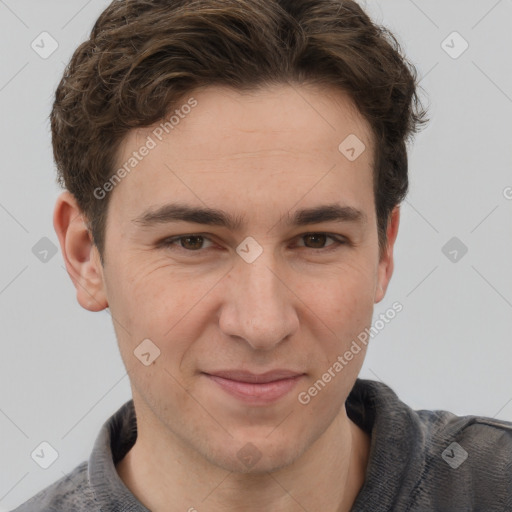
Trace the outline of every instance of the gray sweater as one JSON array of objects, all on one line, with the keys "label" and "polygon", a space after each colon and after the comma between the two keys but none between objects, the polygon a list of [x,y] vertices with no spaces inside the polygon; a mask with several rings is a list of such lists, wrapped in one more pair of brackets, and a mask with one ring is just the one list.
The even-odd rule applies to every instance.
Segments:
[{"label": "gray sweater", "polygon": [[[485,417],[471,416],[458,416],[446,411],[414,410],[402,402],[388,386],[377,381],[358,379],[346,402],[347,413],[352,420],[371,435],[370,455],[364,483],[352,508],[352,512],[417,511],[454,512],[471,511],[494,512],[512,512],[512,423]],[[106,421],[97,438],[89,459],[81,463],[70,473],[41,491],[12,512],[74,512],[78,511],[99,512],[142,512],[147,510],[126,487],[114,468],[136,441],[137,429],[133,403],[131,399]]]}]

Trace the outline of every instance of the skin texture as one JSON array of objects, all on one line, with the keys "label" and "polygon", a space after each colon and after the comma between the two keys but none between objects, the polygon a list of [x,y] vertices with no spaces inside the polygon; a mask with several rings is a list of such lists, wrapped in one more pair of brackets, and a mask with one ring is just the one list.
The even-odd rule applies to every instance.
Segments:
[{"label": "skin texture", "polygon": [[[393,248],[399,226],[399,208],[393,210],[388,227],[388,250],[379,258],[372,172],[373,142],[369,127],[348,98],[338,91],[303,86],[279,85],[244,94],[226,88],[211,87],[193,92],[197,105],[110,193],[104,268],[72,195],[65,191],[58,199],[54,213],[54,224],[69,274],[76,286],[78,303],[91,312],[110,307],[122,359],[129,373],[138,424],[138,441],[116,468],[123,482],[150,510],[247,511],[349,510],[363,483],[371,439],[347,417],[344,404],[364,361],[365,347],[306,406],[298,402],[298,394],[312,386],[347,349],[360,332],[371,325],[374,304],[382,300],[393,271]],[[278,368],[304,373],[292,392],[267,405],[251,405],[228,394],[201,372],[239,368],[259,374]],[[145,228],[131,221],[147,209],[178,201],[192,206],[216,208],[244,217],[246,223],[237,230],[186,222],[160,224]],[[306,226],[286,225],[286,216],[295,210],[333,203],[357,208],[365,214],[366,222],[323,222]],[[154,127],[130,131],[119,150],[119,167],[147,140]],[[349,161],[337,148],[348,135],[355,133],[367,148],[355,161]],[[143,365],[133,352],[148,337],[161,352],[150,366]],[[235,250],[250,235],[264,251],[253,263],[247,263]],[[237,455],[249,442],[261,457],[249,467]],[[167,238],[194,234],[206,237],[162,246],[157,243]],[[321,238],[324,233],[345,238],[346,244],[337,246],[334,238]]]}]

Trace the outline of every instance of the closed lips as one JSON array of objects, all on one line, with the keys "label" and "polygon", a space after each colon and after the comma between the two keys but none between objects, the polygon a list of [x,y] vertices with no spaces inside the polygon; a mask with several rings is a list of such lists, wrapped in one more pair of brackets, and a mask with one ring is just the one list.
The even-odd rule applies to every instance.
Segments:
[{"label": "closed lips", "polygon": [[298,377],[305,374],[293,371],[289,370],[279,369],[266,372],[262,374],[255,374],[250,372],[238,370],[227,370],[208,372],[203,372],[209,375],[239,382],[258,384],[266,383],[289,379]]}]

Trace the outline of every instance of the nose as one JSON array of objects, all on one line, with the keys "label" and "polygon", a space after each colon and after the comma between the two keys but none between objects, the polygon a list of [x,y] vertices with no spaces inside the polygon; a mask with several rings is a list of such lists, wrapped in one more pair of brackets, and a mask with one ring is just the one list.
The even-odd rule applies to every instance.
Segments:
[{"label": "nose", "polygon": [[273,261],[272,256],[267,256],[264,251],[257,260],[251,263],[241,260],[236,263],[226,277],[223,292],[227,298],[223,303],[219,321],[221,330],[227,335],[242,339],[255,350],[270,351],[297,331],[299,322],[295,307],[298,300],[290,289],[290,285],[286,281],[284,274]]}]

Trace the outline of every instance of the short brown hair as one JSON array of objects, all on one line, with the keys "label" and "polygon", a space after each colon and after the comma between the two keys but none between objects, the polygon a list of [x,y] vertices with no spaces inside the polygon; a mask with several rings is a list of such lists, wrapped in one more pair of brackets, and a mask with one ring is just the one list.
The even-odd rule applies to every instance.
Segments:
[{"label": "short brown hair", "polygon": [[371,127],[375,142],[374,155],[374,193],[381,255],[387,244],[386,231],[391,211],[405,198],[408,188],[407,140],[427,119],[417,92],[416,68],[403,56],[398,40],[386,28],[374,24],[357,3],[351,0],[114,0],[98,18],[88,39],[76,49],[57,88],[51,116],[52,142],[59,183],[73,194],[88,222],[92,236],[103,262],[106,220],[110,197],[99,200],[93,192],[112,176],[120,143],[129,130],[151,125],[164,119],[188,93],[199,87],[222,85],[242,90],[252,90],[272,84],[316,84],[337,88],[348,95]]}]

